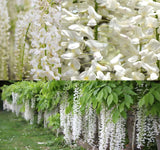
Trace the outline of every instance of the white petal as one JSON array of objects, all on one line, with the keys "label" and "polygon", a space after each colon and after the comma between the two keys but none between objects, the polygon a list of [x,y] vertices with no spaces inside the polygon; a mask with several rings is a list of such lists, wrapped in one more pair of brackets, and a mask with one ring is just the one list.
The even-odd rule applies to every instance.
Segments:
[{"label": "white petal", "polygon": [[147,27],[153,28],[151,27],[157,28],[158,26],[158,22],[156,18],[150,17],[146,17],[146,23],[145,23]]},{"label": "white petal", "polygon": [[94,38],[94,34],[91,28],[89,27],[87,27],[82,25],[74,24],[68,27],[70,30],[78,31],[86,34],[89,36],[91,36],[89,37],[93,39]]},{"label": "white petal", "polygon": [[44,23],[48,26],[52,26],[52,24],[47,21],[47,22]]},{"label": "white petal", "polygon": [[70,60],[68,59],[73,59],[75,55],[73,54],[75,53],[67,53],[60,56],[64,59]]},{"label": "white petal", "polygon": [[145,75],[143,73],[137,72],[132,72],[132,78],[135,80],[145,80]]},{"label": "white petal", "polygon": [[118,12],[121,13],[125,14],[128,13],[126,14],[130,13],[128,14],[132,13],[132,10],[130,8],[119,6],[118,8]]},{"label": "white petal", "polygon": [[104,72],[99,71],[97,73],[97,79],[102,80],[111,80],[110,73],[109,71],[105,76],[103,73]]},{"label": "white petal", "polygon": [[111,64],[115,64],[119,63],[120,58],[124,55],[121,54],[119,54],[113,58],[110,62]]},{"label": "white petal", "polygon": [[97,79],[102,80],[104,79],[104,74],[100,71],[98,71],[97,74]]},{"label": "white petal", "polygon": [[133,56],[129,58],[128,61],[134,63],[132,62],[136,62],[138,60],[138,56]]},{"label": "white petal", "polygon": [[149,80],[157,80],[159,76],[155,73],[151,73],[150,78],[147,79]]},{"label": "white petal", "polygon": [[102,60],[103,58],[103,57],[99,51],[96,52],[95,51],[93,55],[95,60],[98,61]]},{"label": "white petal", "polygon": [[75,43],[71,43],[68,45],[68,49],[76,49],[80,47],[80,43],[78,42],[73,42]]},{"label": "white petal", "polygon": [[119,32],[120,30],[120,26],[117,20],[117,18],[113,18],[110,22],[109,25],[111,29],[112,27],[114,31]]},{"label": "white petal", "polygon": [[68,65],[74,70],[79,70],[81,65],[80,64],[78,60],[76,59],[75,59],[71,60],[71,61]]},{"label": "white petal", "polygon": [[95,48],[100,49],[98,48],[102,49],[107,47],[109,45],[106,43],[101,43],[95,40],[88,40],[84,43],[87,43],[85,44],[92,48]]},{"label": "white petal", "polygon": [[74,24],[68,27],[70,30],[80,31],[83,31],[84,30],[84,26],[82,25]]},{"label": "white petal", "polygon": [[98,14],[92,6],[89,6],[88,9],[89,16],[90,18],[94,18],[96,20],[101,20],[102,16]]},{"label": "white petal", "polygon": [[146,63],[142,63],[142,67],[148,71],[149,72],[154,71],[152,72],[157,72],[158,70],[157,66],[155,65],[154,67],[152,64],[152,66]]},{"label": "white petal", "polygon": [[150,50],[151,51],[156,51],[154,52],[159,51],[160,51],[160,42],[154,39],[151,39],[148,45],[148,47]]},{"label": "white petal", "polygon": [[90,27],[95,26],[97,25],[97,24],[96,20],[93,18],[91,19],[90,19],[87,25],[88,26],[92,26]]},{"label": "white petal", "polygon": [[125,72],[125,70],[122,66],[118,65],[115,65],[114,68],[114,70],[121,73]]},{"label": "white petal", "polygon": [[139,44],[139,39],[137,38],[133,38],[135,39],[131,39],[131,43],[134,44]]},{"label": "white petal", "polygon": [[160,59],[160,53],[158,54],[156,54],[156,55],[159,61]]}]

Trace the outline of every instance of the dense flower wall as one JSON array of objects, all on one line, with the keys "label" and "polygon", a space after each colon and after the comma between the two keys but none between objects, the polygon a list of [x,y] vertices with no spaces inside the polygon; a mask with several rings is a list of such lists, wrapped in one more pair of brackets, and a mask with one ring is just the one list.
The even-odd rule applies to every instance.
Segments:
[{"label": "dense flower wall", "polygon": [[0,30],[0,50],[1,54],[0,59],[0,79],[2,79],[7,80],[8,78],[8,68],[9,54],[8,56],[9,50],[9,33],[8,31],[10,27],[9,20],[10,19],[8,14],[7,1],[5,0],[1,1],[0,2]]},{"label": "dense flower wall", "polygon": [[[122,0],[70,0],[53,0],[33,0],[35,1],[25,0],[21,1],[17,0],[17,19],[14,31],[15,40],[14,55],[12,60],[14,65],[14,79],[45,79],[50,80],[54,79],[58,80],[62,79],[75,80],[93,80],[97,79],[104,80],[159,80],[159,69],[160,51],[159,32],[160,2],[155,0],[139,0],[141,1],[133,0],[126,1]],[[8,47],[8,33],[10,26],[9,18],[7,10],[7,0],[1,2],[2,11],[0,21],[2,22],[0,28],[3,33],[1,33],[0,37],[4,46],[2,46],[3,52],[0,59],[4,65],[1,66],[1,70],[4,70],[1,78],[4,79],[8,77],[7,64],[8,55],[7,51]]]},{"label": "dense flower wall", "polygon": [[[63,81],[53,81],[49,82],[18,82],[9,86],[5,86],[3,89],[2,97],[4,101],[3,104],[3,109],[14,112],[17,116],[21,115],[32,124],[41,124],[46,128],[48,127],[59,134],[62,132],[67,144],[73,145],[80,140],[88,144],[88,147],[99,150],[104,150],[108,149],[113,150],[123,150],[130,144],[138,149],[145,149],[146,147],[152,149],[152,145],[157,141],[157,137],[160,133],[160,113],[159,109],[160,91],[159,83],[153,82],[108,82],[104,81],[86,82],[75,81],[77,82]],[[134,118],[132,123],[128,121],[132,118]],[[128,130],[133,132],[130,134]]]}]

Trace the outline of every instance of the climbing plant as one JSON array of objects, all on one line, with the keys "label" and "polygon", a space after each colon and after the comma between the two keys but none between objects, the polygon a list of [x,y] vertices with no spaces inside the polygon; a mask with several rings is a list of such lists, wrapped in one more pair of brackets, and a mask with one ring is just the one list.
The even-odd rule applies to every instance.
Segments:
[{"label": "climbing plant", "polygon": [[[67,143],[71,145],[78,142],[81,139],[91,147],[97,148],[101,150],[108,148],[111,149],[124,149],[127,145],[127,138],[129,141],[130,146],[134,146],[140,149],[147,147],[151,147],[155,141],[158,143],[157,137],[160,133],[160,129],[159,125],[160,121],[160,113],[158,109],[160,105],[159,96],[160,91],[159,82],[135,81],[89,81],[57,81],[53,81],[45,82],[41,81],[33,82],[25,81],[16,83],[9,86],[4,86],[3,88],[2,98],[4,101],[3,107],[7,110],[11,110],[18,115],[22,114],[23,117],[31,123],[35,123],[42,124],[46,127],[50,126],[54,132],[57,132],[57,135],[62,132]],[[132,112],[133,123],[128,125],[128,121]],[[128,128],[133,130],[133,133],[127,132]],[[129,139],[131,135],[132,139]]]}]

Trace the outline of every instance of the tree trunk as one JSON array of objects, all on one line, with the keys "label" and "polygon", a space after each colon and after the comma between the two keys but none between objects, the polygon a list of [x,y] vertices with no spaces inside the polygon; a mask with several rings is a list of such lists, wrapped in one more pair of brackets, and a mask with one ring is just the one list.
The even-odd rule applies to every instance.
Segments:
[{"label": "tree trunk", "polygon": [[128,113],[127,122],[127,130],[129,143],[127,144],[125,150],[135,150],[136,147],[135,142],[135,121],[136,117],[135,119],[135,113],[133,111],[129,111]]},{"label": "tree trunk", "polygon": [[157,149],[160,150],[160,134],[156,136]]}]

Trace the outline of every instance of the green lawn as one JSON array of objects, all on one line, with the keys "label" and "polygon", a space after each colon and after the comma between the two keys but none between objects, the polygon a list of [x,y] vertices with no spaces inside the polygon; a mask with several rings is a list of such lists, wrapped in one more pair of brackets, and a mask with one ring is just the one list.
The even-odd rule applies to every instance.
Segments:
[{"label": "green lawn", "polygon": [[62,136],[58,137],[58,138],[55,136],[53,134],[50,130],[42,128],[39,128],[28,123],[23,119],[19,117],[16,117],[15,114],[13,114],[9,112],[0,111],[0,150],[82,150],[82,148],[71,148],[65,145],[65,143]]}]

